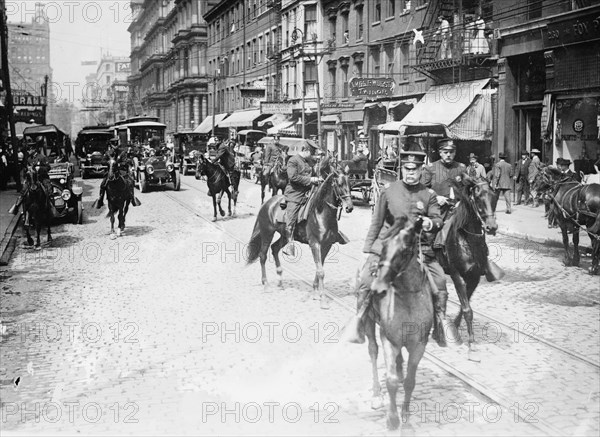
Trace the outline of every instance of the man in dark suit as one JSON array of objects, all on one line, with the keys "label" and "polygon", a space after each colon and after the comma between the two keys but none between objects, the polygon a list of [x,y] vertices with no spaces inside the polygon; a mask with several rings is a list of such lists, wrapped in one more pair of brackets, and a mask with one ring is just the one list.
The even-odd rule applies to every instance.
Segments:
[{"label": "man in dark suit", "polygon": [[511,214],[511,201],[510,197],[511,191],[511,179],[513,176],[513,167],[505,161],[506,157],[505,153],[501,152],[499,154],[499,162],[495,164],[493,173],[492,186],[496,191],[498,197],[503,194],[506,204],[505,214]]},{"label": "man in dark suit", "polygon": [[288,182],[284,193],[287,204],[286,223],[286,234],[289,244],[284,250],[285,255],[295,256],[294,235],[294,231],[297,221],[300,208],[306,200],[307,195],[313,184],[318,184],[321,179],[318,177],[312,176],[313,168],[312,156],[316,153],[317,148],[313,146],[311,142],[306,142],[298,154],[289,159],[287,166]]},{"label": "man in dark suit", "polygon": [[524,202],[525,206],[528,202],[530,197],[530,189],[528,175],[529,171],[529,167],[531,163],[528,152],[525,150],[521,152],[521,158],[515,165],[515,173],[513,177],[516,183],[516,196],[515,205],[521,205],[521,197],[523,194],[524,198],[523,204]]},{"label": "man in dark suit", "polygon": [[561,158],[557,158],[557,165],[563,175],[563,181],[570,181],[581,182],[581,179],[578,174],[570,170],[571,161],[567,159]]}]

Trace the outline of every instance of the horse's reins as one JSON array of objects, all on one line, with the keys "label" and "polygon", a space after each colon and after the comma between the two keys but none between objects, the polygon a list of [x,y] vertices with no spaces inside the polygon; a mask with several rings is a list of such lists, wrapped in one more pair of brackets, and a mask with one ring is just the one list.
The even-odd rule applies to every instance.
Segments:
[{"label": "horse's reins", "polygon": [[[337,184],[338,183],[332,183],[334,194],[337,200],[337,204],[335,205],[327,201],[324,202],[332,209],[337,210],[337,220],[339,221],[341,217],[342,210],[343,200],[351,197],[351,194],[342,194]],[[336,176],[336,173],[332,172],[330,178]]]},{"label": "horse's reins", "polygon": [[[552,201],[559,209],[565,219],[570,221],[574,223],[577,227],[584,230],[589,236],[594,238],[600,241],[600,235],[595,234],[588,231],[584,225],[580,224],[574,217],[578,216],[579,211],[574,212],[573,214],[569,214],[559,203],[556,198],[553,194],[548,193],[547,195]],[[579,187],[583,185],[579,183],[578,185],[570,189],[571,190]],[[560,182],[555,185],[563,185],[568,182]]]}]

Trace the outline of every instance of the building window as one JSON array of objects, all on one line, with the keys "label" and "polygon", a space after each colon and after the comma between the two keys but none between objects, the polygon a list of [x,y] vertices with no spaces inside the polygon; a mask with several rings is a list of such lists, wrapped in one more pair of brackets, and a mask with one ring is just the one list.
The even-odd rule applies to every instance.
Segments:
[{"label": "building window", "polygon": [[342,68],[342,96],[343,98],[347,98],[349,93],[348,84],[348,68],[346,67],[347,68]]},{"label": "building window", "polygon": [[395,59],[394,52],[394,46],[392,45],[387,45],[386,47],[385,45],[385,50],[387,65],[387,74],[389,75],[393,75],[394,73],[394,63]]},{"label": "building window", "polygon": [[342,43],[345,44],[349,44],[349,31],[348,18],[348,14],[343,14],[342,17],[342,23],[343,39]]},{"label": "building window", "polygon": [[376,48],[371,50],[371,56],[373,71],[374,76],[379,76],[380,74],[380,54],[379,49]]},{"label": "building window", "polygon": [[356,20],[358,25],[357,30],[357,40],[362,40],[363,38],[363,10],[364,9],[360,8],[356,10]]},{"label": "building window", "polygon": [[105,71],[110,71],[110,64],[106,64],[105,67]]},{"label": "building window", "polygon": [[375,0],[374,3],[374,21],[376,22],[380,22],[381,20],[381,0]]},{"label": "building window", "polygon": [[395,1],[397,0],[387,0],[388,5],[387,12],[387,17],[394,17],[395,15]]},{"label": "building window", "polygon": [[332,100],[336,99],[336,91],[337,85],[336,80],[337,70],[335,69],[331,69],[330,72],[330,97]]},{"label": "building window", "polygon": [[318,81],[317,70],[316,64],[313,62],[305,62],[305,73],[304,82],[316,82]]},{"label": "building window", "polygon": [[400,48],[401,49],[401,53],[402,59],[401,58],[402,68],[402,76],[403,80],[408,80],[409,78],[410,64],[411,66],[410,57],[410,47],[409,43],[403,43]]},{"label": "building window", "polygon": [[315,40],[318,38],[317,27],[317,12],[316,5],[305,5],[305,38],[309,41]]},{"label": "building window", "polygon": [[334,17],[334,19],[330,19],[330,36],[331,40],[336,41],[336,33],[337,21]]},{"label": "building window", "polygon": [[527,0],[527,10],[528,18],[529,20],[534,19],[541,18],[542,16],[542,8],[543,6],[541,1],[539,0]]},{"label": "building window", "polygon": [[110,76],[106,76],[106,83],[107,85],[110,84],[111,78]]}]

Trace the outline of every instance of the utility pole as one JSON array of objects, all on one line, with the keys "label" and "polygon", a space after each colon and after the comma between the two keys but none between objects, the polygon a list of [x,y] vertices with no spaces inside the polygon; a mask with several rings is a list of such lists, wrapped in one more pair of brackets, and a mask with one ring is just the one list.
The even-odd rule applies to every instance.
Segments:
[{"label": "utility pole", "polygon": [[43,123],[44,125],[47,124],[47,107],[48,101],[47,92],[49,76],[45,74],[44,82],[43,91],[42,91],[46,101],[44,105],[42,105]]},{"label": "utility pole", "polygon": [[0,0],[0,52],[4,76],[3,80],[6,91],[6,108],[9,122],[11,137],[11,141],[13,152],[13,157],[15,165],[18,163],[18,148],[15,125],[14,118],[14,112],[9,70],[7,42],[8,36],[8,30],[6,16],[6,7],[5,0]]},{"label": "utility pole", "polygon": [[215,72],[213,79],[213,86],[212,107],[212,122],[211,137],[215,137],[215,129],[216,107],[216,90],[217,72]]}]

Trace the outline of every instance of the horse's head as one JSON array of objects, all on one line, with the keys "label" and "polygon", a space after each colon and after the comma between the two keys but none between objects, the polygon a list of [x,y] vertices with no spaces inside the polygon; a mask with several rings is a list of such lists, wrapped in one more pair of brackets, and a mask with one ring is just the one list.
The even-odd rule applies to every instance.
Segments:
[{"label": "horse's head", "polygon": [[485,229],[490,235],[494,235],[498,228],[498,226],[492,210],[492,203],[493,193],[491,189],[489,181],[485,178],[471,178],[464,172],[457,181],[458,191],[459,197],[463,197],[463,200],[469,203],[472,207]]},{"label": "horse's head", "polygon": [[111,181],[116,179],[119,175],[117,160],[113,157],[110,157],[108,161],[108,180]]},{"label": "horse's head", "polygon": [[561,177],[562,175],[559,169],[552,167],[547,166],[540,169],[540,170],[536,175],[531,185],[531,193],[534,198],[538,197],[538,195],[546,192],[550,190]]},{"label": "horse's head", "polygon": [[350,186],[347,174],[346,172],[335,169],[335,167],[330,167],[331,174],[329,177],[333,178],[332,185],[337,204],[342,206],[347,213],[352,212],[353,208],[353,203],[352,199]]},{"label": "horse's head", "polygon": [[204,155],[205,154],[199,154],[198,157],[196,165],[196,169],[195,178],[199,180],[201,176],[206,175],[206,168],[208,164],[208,161]]},{"label": "horse's head", "polygon": [[371,288],[377,293],[385,292],[395,277],[406,268],[414,255],[414,248],[421,230],[423,219],[419,217],[414,224],[410,224],[406,216],[402,216],[396,220],[383,237],[383,245],[376,277],[372,284]]}]

